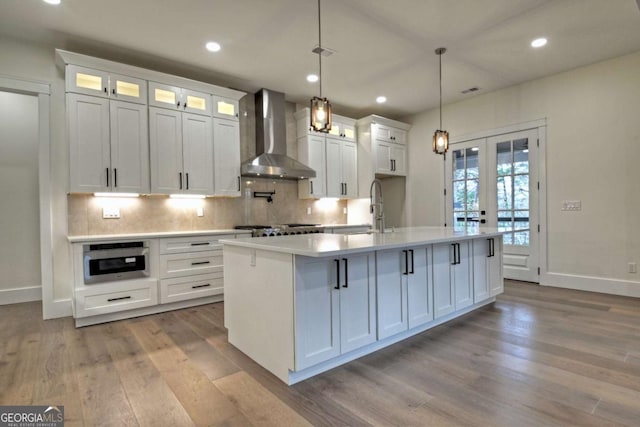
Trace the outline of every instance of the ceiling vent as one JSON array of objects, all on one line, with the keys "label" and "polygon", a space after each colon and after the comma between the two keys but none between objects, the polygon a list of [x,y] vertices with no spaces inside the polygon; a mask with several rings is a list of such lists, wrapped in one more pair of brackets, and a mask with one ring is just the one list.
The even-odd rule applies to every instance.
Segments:
[{"label": "ceiling vent", "polygon": [[328,57],[336,53],[336,51],[332,49],[324,47],[321,47],[317,45],[312,49],[312,53],[316,54],[320,54],[324,57]]},{"label": "ceiling vent", "polygon": [[475,92],[479,90],[479,88],[477,87],[473,87],[466,89],[460,92],[463,94],[465,94]]}]

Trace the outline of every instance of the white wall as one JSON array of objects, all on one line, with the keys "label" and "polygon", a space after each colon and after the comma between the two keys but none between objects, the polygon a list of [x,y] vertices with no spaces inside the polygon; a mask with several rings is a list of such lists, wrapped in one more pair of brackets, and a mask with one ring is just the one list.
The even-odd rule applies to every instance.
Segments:
[{"label": "white wall", "polygon": [[[445,106],[443,112],[444,127],[454,136],[545,118],[547,122],[547,219],[548,257],[548,274],[543,274],[542,283],[640,296],[639,274],[628,273],[628,262],[640,262],[640,166],[640,52],[548,77]],[[410,133],[409,176],[407,180],[407,224],[412,225],[441,225],[444,209],[442,192],[444,181],[442,156],[433,155],[429,142],[433,131],[437,126],[438,110],[431,111],[405,118],[412,126]],[[562,200],[582,200],[582,212],[569,212],[560,210]]]},{"label": "white wall", "polygon": [[[69,299],[71,295],[71,278],[69,265],[67,234],[66,197],[68,177],[68,151],[65,133],[64,91],[63,73],[56,68],[54,58],[54,47],[38,45],[27,42],[19,41],[3,37],[0,41],[0,74],[24,80],[36,81],[49,84],[51,88],[50,104],[51,122],[50,126],[51,150],[51,206],[53,226],[53,265],[54,299],[63,301]],[[60,314],[71,315],[70,306],[67,301],[60,304]],[[3,269],[0,273],[5,274]]]}]

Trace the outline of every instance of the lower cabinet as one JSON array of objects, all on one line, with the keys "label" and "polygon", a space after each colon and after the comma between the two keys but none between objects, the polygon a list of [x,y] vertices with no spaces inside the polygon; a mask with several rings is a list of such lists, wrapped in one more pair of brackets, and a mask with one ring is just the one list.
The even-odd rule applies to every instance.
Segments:
[{"label": "lower cabinet", "polygon": [[134,280],[84,286],[75,289],[74,295],[75,313],[75,318],[82,318],[157,305],[158,303],[157,280],[153,279],[139,279]]},{"label": "lower cabinet", "polygon": [[504,284],[502,272],[502,237],[494,237],[485,239],[477,239],[473,241],[473,272],[474,294],[474,302],[476,303],[504,292]]},{"label": "lower cabinet", "polygon": [[473,304],[473,288],[470,244],[469,240],[460,242],[433,245],[433,267],[434,317],[438,318],[469,306]]},{"label": "lower cabinet", "polygon": [[371,252],[333,259],[323,258],[295,257],[295,370],[301,370],[361,347],[376,341],[376,301],[375,278],[375,254]]},{"label": "lower cabinet", "polygon": [[433,291],[432,282],[429,278],[429,260],[430,249],[427,245],[399,250],[378,251],[376,255],[377,299],[378,339],[382,339],[421,325],[433,320]]}]

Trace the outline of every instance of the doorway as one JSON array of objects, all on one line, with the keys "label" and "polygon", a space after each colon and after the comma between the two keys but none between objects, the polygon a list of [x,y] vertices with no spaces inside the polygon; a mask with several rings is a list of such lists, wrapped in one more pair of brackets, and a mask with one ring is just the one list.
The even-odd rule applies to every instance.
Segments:
[{"label": "doorway", "polygon": [[540,265],[539,140],[540,128],[535,128],[451,143],[451,150],[445,161],[446,187],[446,225],[456,229],[495,228],[503,232],[504,256],[503,261],[505,278],[539,283]]}]

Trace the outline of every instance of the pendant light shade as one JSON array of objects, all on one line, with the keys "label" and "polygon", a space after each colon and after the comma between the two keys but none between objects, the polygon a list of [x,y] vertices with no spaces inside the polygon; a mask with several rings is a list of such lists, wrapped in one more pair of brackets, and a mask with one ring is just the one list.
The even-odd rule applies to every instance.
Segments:
[{"label": "pendant light shade", "polygon": [[444,154],[448,151],[449,143],[449,133],[445,130],[442,129],[442,59],[442,55],[446,52],[446,48],[442,47],[435,50],[435,52],[439,57],[439,88],[440,92],[439,105],[439,111],[440,115],[439,128],[434,132],[433,139],[433,151],[437,154]]},{"label": "pendant light shade", "polygon": [[313,51],[318,53],[319,69],[319,96],[311,98],[310,105],[311,115],[310,120],[310,124],[313,130],[320,132],[327,133],[331,130],[332,122],[332,111],[331,104],[328,99],[322,97],[322,53],[323,51],[321,43],[321,9],[320,0],[318,0],[318,47]]}]

